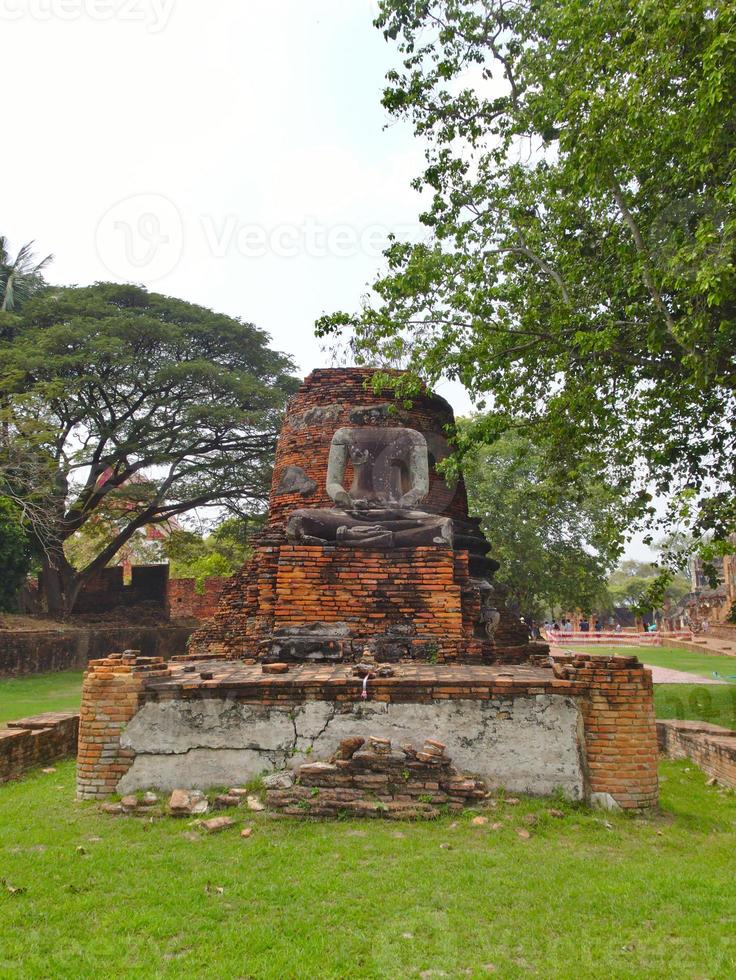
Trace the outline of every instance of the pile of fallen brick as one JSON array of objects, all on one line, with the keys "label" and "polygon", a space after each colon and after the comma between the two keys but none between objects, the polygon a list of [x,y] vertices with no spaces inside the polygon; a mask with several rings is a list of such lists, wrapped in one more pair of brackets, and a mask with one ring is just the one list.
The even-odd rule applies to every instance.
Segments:
[{"label": "pile of fallen brick", "polygon": [[268,808],[284,815],[306,817],[384,817],[394,819],[433,818],[445,811],[458,812],[487,796],[486,787],[481,781],[464,776],[455,769],[441,742],[428,738],[420,751],[407,744],[393,750],[389,739],[370,736],[367,746],[363,737],[343,739],[337,752],[330,761],[304,764],[297,768],[293,782],[290,777],[266,782]]}]

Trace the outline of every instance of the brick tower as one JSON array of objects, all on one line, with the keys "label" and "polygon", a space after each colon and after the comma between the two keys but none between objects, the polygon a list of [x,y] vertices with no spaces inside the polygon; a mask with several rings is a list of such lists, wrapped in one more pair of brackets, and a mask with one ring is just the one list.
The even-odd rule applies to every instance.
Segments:
[{"label": "brick tower", "polygon": [[[189,651],[198,655],[226,654],[231,659],[296,662],[348,662],[360,659],[367,647],[380,663],[404,659],[464,663],[521,662],[531,654],[526,628],[505,608],[502,588],[492,582],[497,563],[488,557],[489,546],[476,519],[470,517],[463,479],[449,485],[436,467],[452,451],[446,437],[455,419],[447,401],[428,392],[414,399],[410,407],[402,407],[388,390],[376,392],[370,384],[372,370],[351,368],[313,370],[290,402],[278,441],[267,525],[255,545],[253,557],[224,590],[216,616],[193,635]],[[331,454],[342,435],[347,463],[342,481],[348,487],[365,455],[374,474],[382,467],[400,491],[412,478],[393,448],[405,435],[427,463],[421,499],[405,512],[386,510],[385,501],[364,512],[352,509],[352,502],[337,509],[328,489]],[[338,526],[337,541],[290,534],[295,515],[314,516],[312,523]],[[356,547],[340,538],[340,523],[359,524]],[[410,523],[409,540],[423,541],[420,545],[402,546]],[[366,452],[351,443],[357,439],[369,446]]]}]

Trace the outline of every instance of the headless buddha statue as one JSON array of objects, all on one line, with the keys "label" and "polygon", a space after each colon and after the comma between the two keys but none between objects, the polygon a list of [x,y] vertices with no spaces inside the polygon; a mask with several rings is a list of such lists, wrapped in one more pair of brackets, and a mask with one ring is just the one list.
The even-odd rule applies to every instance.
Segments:
[{"label": "headless buddha statue", "polygon": [[[331,508],[295,510],[291,515],[287,527],[288,540],[310,544],[336,544],[349,547],[382,548],[452,545],[452,520],[415,508],[429,491],[428,454],[426,440],[418,431],[406,428],[343,427],[335,431],[329,453],[326,490],[336,506]],[[352,465],[353,481],[349,491],[343,485],[348,462]]]}]

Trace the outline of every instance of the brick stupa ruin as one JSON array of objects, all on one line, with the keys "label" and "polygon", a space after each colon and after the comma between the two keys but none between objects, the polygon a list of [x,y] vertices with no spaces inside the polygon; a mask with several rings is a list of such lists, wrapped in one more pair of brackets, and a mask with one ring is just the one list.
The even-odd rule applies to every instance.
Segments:
[{"label": "brick stupa ruin", "polygon": [[242,782],[262,772],[329,757],[343,738],[379,736],[400,741],[420,741],[430,732],[443,741],[461,769],[514,792],[547,793],[560,788],[571,798],[641,808],[657,802],[657,749],[650,674],[633,658],[579,657],[550,659],[545,644],[530,643],[525,626],[505,605],[503,590],[492,580],[497,567],[477,519],[470,517],[462,478],[451,485],[438,473],[437,464],[451,452],[445,435],[454,418],[448,403],[427,392],[406,407],[370,385],[371,371],[355,368],[314,370],[290,402],[277,449],[268,520],[244,569],[225,587],[215,617],[193,634],[187,654],[167,664],[129,654],[92,663],[85,677],[81,722],[78,792],[83,799],[143,788],[200,788]]}]

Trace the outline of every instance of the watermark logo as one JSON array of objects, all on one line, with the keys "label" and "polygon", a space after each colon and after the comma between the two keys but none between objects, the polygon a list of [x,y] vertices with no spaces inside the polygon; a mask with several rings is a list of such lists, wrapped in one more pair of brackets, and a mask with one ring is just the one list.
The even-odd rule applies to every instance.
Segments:
[{"label": "watermark logo", "polygon": [[[423,230],[416,224],[390,226],[383,224],[324,223],[311,216],[296,222],[283,222],[270,225],[245,221],[235,214],[214,215],[206,213],[192,216],[188,224],[186,245],[200,255],[217,260],[235,258],[254,260],[273,258],[291,260],[303,258],[348,260],[360,257],[380,260],[393,240],[416,240]],[[164,194],[142,193],[121,200],[109,208],[99,221],[95,233],[96,251],[107,269],[118,279],[146,283],[161,279],[174,270],[184,253],[184,226],[181,213],[175,203]]]},{"label": "watermark logo", "polygon": [[[371,224],[360,227],[345,223],[325,224],[309,216],[300,222],[276,224],[270,227],[241,221],[237,215],[230,214],[220,218],[205,214],[201,219],[201,230],[208,250],[215,258],[223,258],[229,254],[237,254],[244,258],[255,259],[271,256],[287,259],[302,256],[313,258],[339,258],[350,259],[360,254],[379,259],[390,242],[390,229],[385,225]],[[407,226],[393,229],[397,235],[410,234],[415,228]]]},{"label": "watermark logo", "polygon": [[141,24],[149,34],[159,33],[166,28],[172,15],[176,0],[0,0],[0,21],[19,21],[26,19],[42,22],[54,21],[73,22],[85,19],[94,22],[124,22]]},{"label": "watermark logo", "polygon": [[127,281],[153,282],[169,274],[177,265],[182,255],[184,240],[182,216],[172,201],[163,195],[147,193],[132,196],[115,203],[103,216],[97,226],[95,238],[97,252],[105,266],[114,277]]}]

